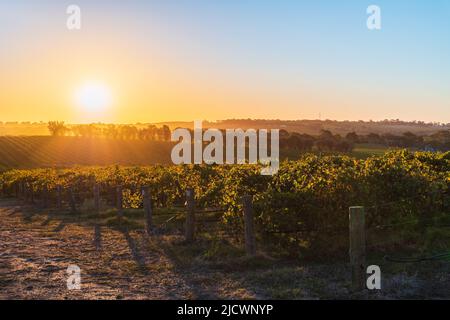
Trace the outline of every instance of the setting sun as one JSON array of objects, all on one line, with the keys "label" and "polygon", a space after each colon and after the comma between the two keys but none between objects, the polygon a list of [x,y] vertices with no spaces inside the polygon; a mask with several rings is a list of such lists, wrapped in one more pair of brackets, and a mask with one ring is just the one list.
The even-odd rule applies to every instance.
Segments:
[{"label": "setting sun", "polygon": [[98,113],[104,111],[110,107],[112,103],[112,96],[110,88],[106,85],[102,83],[98,82],[87,82],[81,86],[76,90],[74,98],[77,106],[85,112],[94,113]]}]

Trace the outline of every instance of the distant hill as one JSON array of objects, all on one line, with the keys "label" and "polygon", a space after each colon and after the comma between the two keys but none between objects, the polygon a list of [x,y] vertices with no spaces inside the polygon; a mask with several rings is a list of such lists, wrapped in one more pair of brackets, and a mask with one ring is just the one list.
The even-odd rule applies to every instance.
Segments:
[{"label": "distant hill", "polygon": [[[239,128],[246,129],[250,128],[257,129],[283,129],[290,132],[295,132],[316,135],[320,134],[321,130],[328,130],[336,134],[344,135],[350,132],[354,132],[365,135],[370,133],[383,134],[402,134],[406,132],[410,132],[419,135],[429,135],[442,130],[450,130],[450,124],[445,124],[418,122],[409,122],[397,120],[371,121],[346,121],[324,120],[277,120],[231,119],[230,120],[204,121],[202,125],[206,128],[230,129]],[[27,136],[50,135],[46,123],[22,123],[16,122],[0,123],[0,136],[10,135],[15,136],[23,135]],[[170,122],[150,123],[144,123],[132,124],[142,129],[150,124],[160,127],[166,124],[172,130],[178,127],[193,128],[193,121],[168,121]],[[68,124],[69,128],[72,125]]]},{"label": "distant hill", "polygon": [[67,167],[75,165],[111,165],[115,164],[128,165],[166,164],[171,162],[170,157],[171,151],[173,144],[169,142],[133,140],[119,140],[96,138],[62,137],[40,136],[32,136],[26,137],[22,136],[20,137],[0,137],[0,170],[16,168],[59,167]]},{"label": "distant hill", "polygon": [[[263,120],[241,119],[232,119],[230,120],[222,120],[210,122],[206,121],[203,122],[203,127],[207,128],[228,129],[240,128],[245,129],[253,128],[254,129],[283,129],[289,132],[294,132],[315,135],[320,134],[321,130],[328,130],[336,134],[345,135],[350,132],[355,132],[360,135],[364,135],[372,133],[381,134],[395,134],[400,135],[406,132],[411,132],[417,135],[429,135],[442,130],[450,130],[450,124],[439,124],[419,122],[406,122],[397,120],[373,121],[346,121],[324,120]],[[185,127],[192,128],[194,122],[163,122],[155,124],[159,126],[168,125],[171,130],[178,127]]]}]

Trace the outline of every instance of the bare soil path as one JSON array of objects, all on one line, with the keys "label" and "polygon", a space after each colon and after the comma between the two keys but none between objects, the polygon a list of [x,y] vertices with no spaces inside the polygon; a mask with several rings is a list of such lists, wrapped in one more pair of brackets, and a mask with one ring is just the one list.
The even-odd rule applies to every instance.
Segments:
[{"label": "bare soil path", "polygon": [[[48,217],[26,213],[12,202],[1,200],[0,205],[0,299],[186,299],[195,298],[192,287],[175,270],[169,259],[158,251],[148,247],[143,235],[123,233],[103,227],[91,228],[74,224],[65,224],[60,221],[54,221]],[[67,268],[71,265],[77,265],[81,270],[81,290],[67,290],[68,273]]]}]

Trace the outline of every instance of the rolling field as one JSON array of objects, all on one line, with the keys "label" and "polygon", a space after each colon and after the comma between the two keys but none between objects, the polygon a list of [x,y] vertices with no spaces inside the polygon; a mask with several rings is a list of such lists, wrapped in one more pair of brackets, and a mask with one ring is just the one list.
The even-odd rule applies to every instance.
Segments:
[{"label": "rolling field", "polygon": [[[96,138],[64,137],[40,136],[0,136],[0,171],[16,168],[21,169],[49,167],[70,167],[75,165],[92,166],[112,165],[116,164],[125,165],[171,164],[170,154],[173,144],[168,142],[156,141],[128,140]],[[382,146],[358,144],[349,155],[359,159],[364,159],[370,156],[384,154],[388,149]],[[281,150],[281,158],[294,160],[299,158],[300,152],[296,150]]]},{"label": "rolling field", "polygon": [[170,151],[172,147],[171,143],[155,141],[127,140],[99,139],[95,139],[72,137],[30,136],[4,136],[0,138],[0,170],[6,170],[12,168],[62,167],[68,167],[76,165],[109,165],[113,164],[132,165],[162,164],[170,162]]}]

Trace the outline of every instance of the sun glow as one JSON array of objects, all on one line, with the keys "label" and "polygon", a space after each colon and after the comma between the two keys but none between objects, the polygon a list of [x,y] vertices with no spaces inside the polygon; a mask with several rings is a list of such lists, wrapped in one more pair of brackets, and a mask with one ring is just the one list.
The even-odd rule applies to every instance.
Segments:
[{"label": "sun glow", "polygon": [[103,112],[109,108],[112,104],[112,96],[110,88],[104,84],[99,82],[87,82],[81,86],[76,90],[74,98],[76,105],[84,111],[84,112],[95,113],[97,114]]}]

